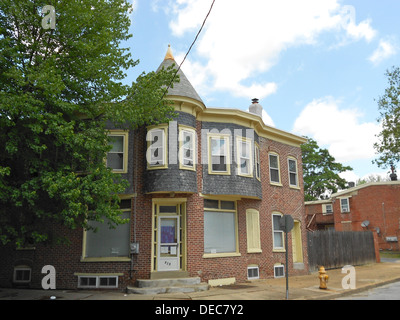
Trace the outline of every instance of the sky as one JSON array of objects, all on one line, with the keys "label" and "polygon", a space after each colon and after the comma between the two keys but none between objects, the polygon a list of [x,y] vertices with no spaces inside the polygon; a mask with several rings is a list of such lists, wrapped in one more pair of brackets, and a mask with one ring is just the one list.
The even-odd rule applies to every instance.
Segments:
[{"label": "sky", "polygon": [[[388,83],[385,73],[394,66],[399,66],[400,48],[400,1],[394,0],[227,0],[216,0],[202,31],[182,66],[183,71],[198,93],[207,107],[240,109],[247,112],[252,99],[257,97],[264,110],[263,120],[266,124],[288,132],[315,139],[320,147],[328,149],[337,162],[353,167],[353,171],[340,174],[350,182],[373,174],[387,177],[389,169],[378,168],[372,161],[377,157],[373,145],[381,128],[377,121],[379,114],[377,101],[384,93]],[[140,73],[155,71],[162,62],[170,43],[176,62],[180,64],[199,30],[214,0],[132,0],[131,28],[132,38],[122,45],[130,48],[133,58],[140,60],[139,66],[127,71],[126,83],[134,82]]]}]

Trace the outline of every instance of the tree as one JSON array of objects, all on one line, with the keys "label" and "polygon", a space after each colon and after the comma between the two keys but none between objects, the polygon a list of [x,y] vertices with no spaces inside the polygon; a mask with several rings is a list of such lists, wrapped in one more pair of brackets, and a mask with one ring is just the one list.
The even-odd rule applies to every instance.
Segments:
[{"label": "tree", "polygon": [[310,201],[328,198],[331,193],[335,193],[340,189],[344,189],[347,185],[347,181],[339,176],[339,173],[353,170],[351,167],[342,165],[342,164],[335,162],[335,158],[329,154],[328,149],[321,149],[318,145],[316,141],[311,138],[307,138],[309,141],[301,146],[302,152],[303,172],[305,199],[305,201]]},{"label": "tree", "polygon": [[[139,62],[133,60],[127,48],[121,48],[121,42],[129,39],[130,7],[127,0],[92,0],[78,1],[66,0],[50,1],[56,10],[42,13],[42,8],[48,3],[38,0],[1,0],[0,5],[0,239],[3,244],[12,243],[20,246],[59,239],[59,235],[51,231],[49,226],[59,223],[71,228],[83,227],[90,230],[89,221],[109,221],[110,227],[127,222],[120,217],[118,193],[122,193],[126,188],[126,182],[114,175],[103,160],[110,149],[105,124],[107,120],[125,128],[133,129],[143,125],[169,121],[173,115],[173,106],[164,98],[165,86],[172,84],[174,72],[172,68],[155,73],[141,74],[131,86],[121,83],[126,76],[124,71],[136,66]],[[56,28],[48,27],[47,16]]]},{"label": "tree", "polygon": [[376,160],[372,161],[380,167],[386,169],[400,161],[400,67],[394,67],[390,70],[387,70],[386,75],[388,78],[388,86],[385,91],[385,94],[379,98],[378,105],[380,112],[380,116],[377,121],[381,123],[382,131],[377,136],[379,140],[378,142],[374,144],[374,148],[379,155]]},{"label": "tree", "polygon": [[373,182],[381,182],[390,181],[390,178],[388,177],[382,177],[381,175],[375,174],[370,174],[370,175],[364,178],[361,178],[356,181],[356,185],[360,185]]}]

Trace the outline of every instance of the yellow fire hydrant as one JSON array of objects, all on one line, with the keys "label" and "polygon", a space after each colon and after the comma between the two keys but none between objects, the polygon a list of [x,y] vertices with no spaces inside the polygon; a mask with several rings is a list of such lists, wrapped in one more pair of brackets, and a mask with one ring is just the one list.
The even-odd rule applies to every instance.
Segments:
[{"label": "yellow fire hydrant", "polygon": [[329,276],[328,275],[326,272],[324,267],[322,265],[319,270],[319,274],[320,284],[319,288],[322,289],[327,289],[327,284]]}]

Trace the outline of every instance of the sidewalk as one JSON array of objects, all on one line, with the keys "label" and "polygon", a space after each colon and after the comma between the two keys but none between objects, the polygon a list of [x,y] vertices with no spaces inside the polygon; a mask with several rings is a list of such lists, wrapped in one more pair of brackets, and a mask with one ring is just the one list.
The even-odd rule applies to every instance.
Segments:
[{"label": "sidewalk", "polygon": [[[118,291],[74,290],[42,290],[20,289],[10,289],[0,288],[0,300],[50,300],[52,296],[57,300],[286,300],[286,279],[284,278],[261,280],[245,283],[240,283],[235,285],[211,288],[207,291],[202,292],[149,295],[128,294]],[[356,293],[393,282],[400,281],[400,260],[394,260],[392,261],[355,267],[356,273],[356,289],[350,289],[346,290],[342,288],[342,278],[347,275],[341,273],[341,269],[327,270],[329,276],[328,289],[324,290],[319,289],[319,285],[318,272],[302,276],[289,277],[289,300],[330,300]]]}]

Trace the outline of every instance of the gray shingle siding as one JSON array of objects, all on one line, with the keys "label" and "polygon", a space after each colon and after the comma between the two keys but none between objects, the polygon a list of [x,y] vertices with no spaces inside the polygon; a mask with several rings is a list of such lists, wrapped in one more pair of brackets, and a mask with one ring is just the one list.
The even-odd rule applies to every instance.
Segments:
[{"label": "gray shingle siding", "polygon": [[[239,125],[226,123],[202,122],[203,136],[203,141],[207,141],[202,147],[203,157],[207,157],[208,148],[207,145],[208,141],[206,132],[212,132],[229,133],[231,134],[230,155],[231,156],[230,175],[217,175],[208,173],[208,164],[203,164],[203,193],[213,195],[235,195],[248,196],[262,198],[261,182],[255,177],[255,171],[253,167],[253,177],[244,177],[238,175],[236,157],[236,136],[240,136],[249,138],[258,143],[259,138],[255,131]],[[254,141],[252,144],[253,164],[254,167]]]},{"label": "gray shingle siding", "polygon": [[[179,169],[179,163],[175,164],[168,163],[168,168],[164,169],[146,170],[144,180],[144,188],[146,193],[153,192],[167,191],[172,192],[182,192],[197,193],[197,176],[195,171],[189,170]],[[184,125],[192,127],[195,129],[196,124],[196,120],[194,116],[183,112],[176,112],[179,116],[172,121],[177,121],[176,133],[179,133],[179,125]],[[178,159],[179,143],[178,137],[176,137],[176,149],[172,151],[169,147],[168,153],[169,159],[172,155],[172,152],[176,152],[176,159]],[[168,132],[168,137],[170,137],[171,123]],[[146,162],[144,166],[147,166]]]}]

